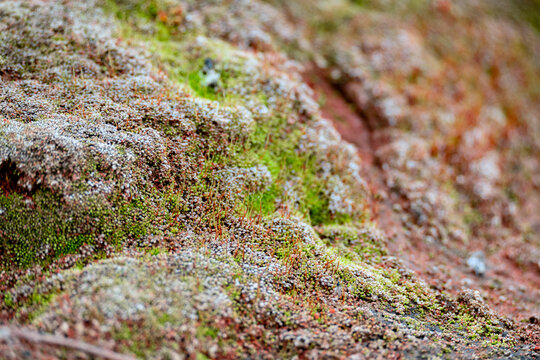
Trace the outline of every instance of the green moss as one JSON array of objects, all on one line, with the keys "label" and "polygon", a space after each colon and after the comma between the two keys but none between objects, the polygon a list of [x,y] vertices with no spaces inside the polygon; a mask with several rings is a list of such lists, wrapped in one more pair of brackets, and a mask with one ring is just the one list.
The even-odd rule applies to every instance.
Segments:
[{"label": "green moss", "polygon": [[465,223],[471,226],[476,226],[483,223],[483,217],[481,212],[468,206],[463,209],[464,214],[463,216]]},{"label": "green moss", "polygon": [[[298,214],[313,224],[346,223],[352,220],[349,215],[329,212],[329,199],[323,190],[325,185],[318,176],[316,159],[310,154],[299,154],[298,144],[303,133],[302,126],[287,124],[288,112],[276,114],[271,114],[260,121],[248,138],[230,144],[231,156],[219,159],[220,165],[229,165],[250,167],[259,164],[265,165],[273,175],[274,183],[270,188],[255,194],[247,194],[240,206],[241,212],[247,211],[269,215],[275,211],[276,200],[290,201],[298,205]],[[125,32],[132,38],[139,39],[149,45],[151,51],[157,59],[157,64],[165,69],[174,80],[180,84],[187,85],[196,96],[218,101],[222,104],[242,104],[246,99],[235,94],[234,89],[244,81],[241,71],[241,57],[230,45],[214,40],[207,39],[208,45],[187,49],[186,44],[193,43],[197,34],[191,32],[177,33],[174,26],[168,25],[159,19],[158,13],[162,10],[165,14],[171,11],[164,2],[152,1],[150,5],[137,2],[129,6],[120,1],[108,1],[108,9],[116,14],[128,28]],[[215,67],[220,76],[219,86],[215,87],[205,86],[202,70],[206,57],[218,61],[233,61],[225,68]],[[138,31],[136,24],[142,19],[156,26],[169,26],[170,37],[164,41],[154,34],[149,34]],[[302,182],[296,190],[299,199],[283,199],[283,183],[295,176],[300,177]],[[269,100],[263,90],[257,93],[246,96],[263,104]],[[235,54],[234,60],[226,60],[228,54]],[[282,129],[281,133],[276,133],[276,129]]]},{"label": "green moss", "polygon": [[[201,141],[184,155],[195,163],[203,162],[201,169],[194,170],[194,180],[167,180],[171,185],[159,190],[150,183],[140,197],[127,201],[120,196],[99,200],[89,200],[83,205],[71,206],[59,196],[43,189],[32,195],[33,206],[27,205],[21,195],[0,195],[0,207],[6,211],[0,226],[1,269],[11,269],[18,267],[28,267],[36,263],[45,266],[54,260],[69,254],[76,254],[83,245],[97,246],[97,238],[103,237],[112,247],[119,247],[126,240],[136,240],[153,235],[164,235],[167,229],[174,235],[183,229],[184,223],[176,220],[177,216],[191,211],[190,204],[195,199],[203,199],[210,209],[208,213],[198,214],[206,228],[219,230],[223,219],[230,210],[251,216],[274,214],[279,201],[290,204],[292,213],[313,224],[347,223],[353,220],[349,215],[332,213],[328,207],[329,203],[315,154],[299,151],[299,144],[304,136],[305,124],[288,122],[290,109],[281,112],[279,107],[274,112],[257,118],[257,126],[249,135],[232,139],[212,138],[214,129],[205,128],[208,124],[197,124],[197,132],[201,134]],[[147,1],[105,1],[107,10],[115,14],[121,25],[121,31],[127,41],[140,41],[145,43],[155,58],[155,63],[168,72],[173,81],[189,90],[195,96],[216,100],[223,104],[242,104],[248,97],[268,106],[268,95],[262,90],[245,98],[236,95],[232,89],[242,83],[241,62],[215,69],[221,73],[219,86],[212,88],[204,86],[201,70],[206,57],[220,59],[233,51],[227,44],[212,40],[212,46],[196,48],[188,51],[187,44],[193,45],[195,33],[182,33],[159,13],[169,11],[165,3],[157,0]],[[220,198],[220,184],[215,171],[228,166],[249,166],[266,165],[273,178],[273,184],[259,192],[238,194],[238,202],[233,209]],[[277,252],[277,256],[286,259],[295,253],[305,251],[295,245],[295,240],[291,238]],[[294,186],[292,198],[287,198],[283,186],[292,180]],[[163,133],[172,137],[181,134],[171,126],[164,126]],[[154,31],[140,31],[141,23],[151,23]],[[99,170],[99,164],[92,164],[88,172]],[[160,250],[156,248],[147,250],[156,255]]]},{"label": "green moss", "polygon": [[[61,289],[57,287],[43,287],[37,284],[33,289],[29,296],[23,298],[19,295],[17,301],[13,297],[12,292],[6,292],[3,298],[4,302],[0,305],[0,309],[11,311],[16,318],[23,319],[26,321],[32,321],[37,318],[43,313],[54,298],[56,296],[61,293]],[[19,285],[26,287],[30,279],[37,280],[35,275],[30,274],[21,277],[18,281]],[[39,276],[46,276],[46,271]]]},{"label": "green moss", "polygon": [[510,2],[511,5],[509,11],[509,15],[519,22],[525,21],[531,25],[537,32],[540,32],[540,0],[517,0]]},{"label": "green moss", "polygon": [[318,231],[321,238],[327,247],[331,247],[340,258],[354,262],[375,264],[380,262],[382,256],[386,255],[385,245],[382,241],[382,239],[376,238],[370,235],[369,231],[363,231],[362,228],[358,228],[348,225],[328,225],[330,226],[319,227]]},{"label": "green moss", "polygon": [[352,2],[353,3],[360,6],[365,6],[366,4],[366,0],[351,0]]},{"label": "green moss", "polygon": [[[97,201],[87,203],[85,208],[69,205],[58,196],[49,191],[39,190],[31,198],[25,198],[18,194],[0,195],[0,206],[4,211],[2,222],[0,222],[0,246],[3,250],[1,256],[1,269],[12,269],[12,266],[26,267],[36,263],[44,263],[68,254],[73,254],[84,244],[93,245],[96,234],[112,232],[112,227],[108,220],[112,215],[111,209],[107,208],[104,203]],[[41,259],[39,253],[44,253]]]},{"label": "green moss", "polygon": [[29,320],[31,321],[39,317],[46,309],[48,304],[51,302],[55,295],[52,291],[42,294],[35,291],[34,292],[31,297],[27,302],[24,308],[29,309],[27,308],[32,308],[33,310],[27,314]]},{"label": "green moss", "polygon": [[113,338],[121,344],[123,344],[123,348],[129,352],[133,353],[135,355],[139,358],[146,358],[148,354],[154,352],[155,346],[150,338],[144,340],[146,341],[137,341],[145,333],[141,333],[141,329],[134,330],[127,324],[123,323],[119,328],[113,329],[112,334]]},{"label": "green moss", "polygon": [[[298,144],[301,140],[303,133],[300,129],[293,129],[276,134],[274,129],[287,128],[286,120],[280,117],[276,117],[264,123],[260,123],[247,141],[246,151],[239,151],[235,160],[239,163],[252,166],[258,163],[266,166],[274,180],[274,184],[271,188],[250,197],[249,202],[255,201],[255,206],[259,204],[266,215],[275,205],[275,199],[281,196],[283,201],[295,204],[298,210],[297,214],[315,225],[322,224],[338,223],[343,224],[351,221],[351,217],[346,214],[333,214],[329,208],[329,198],[324,192],[324,183],[318,173],[317,160],[311,153],[302,153],[298,151]],[[293,177],[300,181],[299,186],[294,189],[299,198],[293,199],[283,197],[283,185]]]},{"label": "green moss", "polygon": [[202,325],[198,327],[197,326],[196,334],[197,332],[197,337],[202,340],[203,340],[208,337],[212,339],[217,339],[219,333],[219,329],[209,326]]},{"label": "green moss", "polygon": [[276,209],[276,203],[277,199],[281,192],[279,188],[276,184],[272,184],[267,190],[260,192],[249,194],[246,200],[246,206],[251,212],[255,212],[261,214],[265,216],[270,215],[274,213]]},{"label": "green moss", "polygon": [[[166,70],[171,78],[177,82],[186,86],[196,96],[224,103],[232,101],[237,96],[228,90],[232,85],[234,76],[230,75],[231,70],[215,68],[220,76],[217,86],[209,86],[205,85],[203,69],[205,59],[210,58],[218,61],[227,46],[216,41],[208,39],[208,41],[213,42],[211,46],[194,49],[186,48],[186,44],[193,44],[195,38],[201,34],[191,31],[179,32],[176,22],[169,23],[167,19],[175,9],[170,9],[166,2],[153,0],[149,2],[141,1],[132,1],[128,2],[108,0],[105,3],[105,10],[115,15],[119,22],[122,36],[133,41],[143,42],[155,57],[157,66]],[[139,30],[139,28],[146,28],[148,24],[152,25],[153,31],[148,32]]]},{"label": "green moss", "polygon": [[1,269],[11,270],[28,267],[35,264],[48,265],[54,260],[70,254],[77,254],[82,245],[94,246],[96,251],[91,257],[99,259],[102,255],[100,246],[96,241],[100,236],[111,246],[118,247],[127,239],[138,239],[149,234],[150,229],[155,236],[161,232],[155,225],[170,221],[180,210],[171,213],[167,211],[163,200],[157,194],[128,201],[120,197],[107,200],[87,199],[83,204],[70,204],[59,195],[47,190],[39,190],[29,198],[15,193],[8,195],[0,195],[0,208],[4,210],[0,224],[0,252]]},{"label": "green moss", "polygon": [[198,96],[212,100],[217,100],[218,98],[216,91],[214,87],[205,86],[203,83],[204,80],[200,71],[194,71],[187,75],[188,84],[194,91]]},{"label": "green moss", "polygon": [[4,301],[4,305],[8,308],[12,308],[16,305],[15,304],[12,297],[11,293],[7,292],[6,292],[3,299]]},{"label": "green moss", "polygon": [[120,0],[116,1],[108,0],[103,3],[105,9],[115,14],[120,19],[127,22],[131,21],[134,14],[139,17],[146,20],[151,21],[157,20],[158,13],[163,7],[163,2],[157,0],[139,1],[126,1]]}]

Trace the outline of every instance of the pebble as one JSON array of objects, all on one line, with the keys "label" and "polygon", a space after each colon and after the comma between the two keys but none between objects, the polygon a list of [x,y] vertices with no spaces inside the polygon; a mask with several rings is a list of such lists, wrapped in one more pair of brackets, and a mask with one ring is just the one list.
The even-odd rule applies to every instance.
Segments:
[{"label": "pebble", "polygon": [[485,273],[487,268],[486,265],[485,261],[484,254],[482,251],[478,251],[471,254],[467,261],[467,264],[472,271],[478,276],[483,276]]}]

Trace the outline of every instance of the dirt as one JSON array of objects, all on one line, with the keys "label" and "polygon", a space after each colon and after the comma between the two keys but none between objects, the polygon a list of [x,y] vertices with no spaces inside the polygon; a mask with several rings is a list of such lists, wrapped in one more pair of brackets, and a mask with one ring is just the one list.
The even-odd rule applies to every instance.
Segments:
[{"label": "dirt", "polygon": [[[484,276],[476,276],[459,253],[439,243],[428,244],[418,233],[405,233],[403,225],[395,208],[397,203],[404,209],[410,207],[406,200],[397,196],[385,184],[380,162],[375,155],[376,147],[384,145],[384,141],[377,143],[362,111],[352,102],[343,89],[332,84],[327,71],[311,64],[307,66],[303,75],[306,82],[315,91],[315,98],[319,101],[323,115],[331,121],[344,139],[357,147],[359,155],[363,161],[362,175],[368,179],[372,193],[370,205],[375,220],[388,236],[389,241],[388,248],[391,254],[405,261],[406,265],[415,271],[433,287],[443,288],[454,295],[458,293],[462,284],[483,289],[489,296],[486,301],[500,313],[526,322],[540,311],[534,295],[529,295],[527,289],[540,289],[540,269],[535,265],[519,266],[508,253],[516,252],[515,244],[503,245],[501,250],[487,257],[486,262],[492,264]],[[467,245],[471,252],[482,246],[473,240]]]}]

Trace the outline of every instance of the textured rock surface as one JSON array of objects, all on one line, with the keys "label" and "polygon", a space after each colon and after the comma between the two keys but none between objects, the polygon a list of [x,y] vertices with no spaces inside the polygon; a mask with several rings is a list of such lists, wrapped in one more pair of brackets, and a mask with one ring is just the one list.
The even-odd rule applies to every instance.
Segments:
[{"label": "textured rock surface", "polygon": [[[511,3],[392,1],[269,1],[98,0],[92,1],[5,1],[0,4],[0,276],[1,324],[51,334],[142,358],[184,359],[229,358],[534,358],[539,355],[540,246],[539,242],[540,160],[539,37]],[[37,344],[0,331],[0,356],[7,358],[86,358],[83,351],[52,343]]]}]

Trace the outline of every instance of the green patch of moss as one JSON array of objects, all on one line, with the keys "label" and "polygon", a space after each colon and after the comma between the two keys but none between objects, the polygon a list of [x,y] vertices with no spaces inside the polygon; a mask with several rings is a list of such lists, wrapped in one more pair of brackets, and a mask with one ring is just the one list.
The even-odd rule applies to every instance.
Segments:
[{"label": "green patch of moss", "polygon": [[37,264],[46,266],[55,260],[70,254],[77,254],[83,245],[94,247],[92,258],[101,258],[103,243],[96,241],[100,238],[113,247],[118,247],[127,239],[138,239],[148,235],[158,235],[162,232],[157,225],[168,222],[183,209],[173,208],[168,212],[164,200],[155,194],[142,198],[138,198],[128,201],[120,197],[116,199],[86,199],[83,206],[69,203],[59,195],[47,190],[38,190],[35,194],[26,198],[18,194],[0,195],[0,207],[3,211],[0,229],[1,269],[11,270],[28,267]]},{"label": "green patch of moss", "polygon": [[219,333],[219,329],[209,326],[202,325],[198,327],[196,332],[199,339],[203,340],[206,338],[217,339]]},{"label": "green patch of moss", "polygon": [[267,216],[274,213],[276,209],[276,203],[277,199],[281,193],[280,189],[276,184],[272,184],[267,190],[260,192],[253,193],[248,195],[246,201],[246,207],[251,211]]},{"label": "green patch of moss", "polygon": [[53,299],[55,295],[52,291],[45,293],[41,294],[35,291],[27,302],[24,307],[26,309],[34,309],[27,314],[29,320],[31,321],[35,319],[40,315],[46,310],[47,306]]},{"label": "green patch of moss", "polygon": [[320,236],[327,247],[332,247],[338,256],[344,259],[351,261],[372,263],[379,263],[382,256],[386,255],[385,245],[383,239],[375,238],[370,235],[369,231],[364,231],[353,226],[341,225],[329,225],[331,226],[317,227]]},{"label": "green patch of moss", "polygon": [[[75,253],[84,244],[93,245],[96,235],[100,233],[108,234],[114,232],[113,227],[108,220],[112,215],[111,209],[98,201],[86,203],[86,208],[68,205],[61,197],[46,190],[39,190],[30,198],[25,198],[21,195],[15,193],[8,195],[0,195],[0,206],[4,212],[0,226],[0,248],[2,248],[1,261],[1,269],[12,269],[13,265],[17,267],[26,267],[36,263],[45,263],[65,255]],[[109,240],[115,244],[114,238]]]},{"label": "green patch of moss", "polygon": [[[155,350],[155,345],[151,339],[144,338],[145,334],[138,329],[132,329],[132,327],[127,324],[123,323],[121,326],[113,331],[113,337],[122,345],[121,347],[137,356],[139,358],[145,358],[149,353],[153,353]],[[143,338],[138,341],[142,334]]]},{"label": "green patch of moss", "polygon": [[483,217],[481,212],[477,210],[470,207],[465,207],[463,216],[465,223],[472,227],[482,224],[483,220]]},{"label": "green patch of moss", "polygon": [[[35,286],[30,294],[24,298],[18,295],[19,299],[14,299],[14,293],[9,291],[4,294],[3,300],[3,304],[0,304],[0,309],[6,309],[14,314],[16,318],[23,319],[30,322],[39,317],[47,308],[47,307],[57,295],[61,293],[61,289],[57,287],[48,287],[44,288],[40,285]],[[25,283],[27,283],[29,278],[35,278],[35,275],[26,275],[19,280],[19,284],[26,287]]]},{"label": "green patch of moss", "polygon": [[[286,119],[280,117],[276,117],[264,123],[260,123],[247,141],[246,151],[239,151],[234,161],[252,166],[256,163],[265,165],[272,175],[274,182],[273,187],[262,192],[251,196],[250,201],[257,200],[254,205],[260,204],[266,214],[272,208],[274,201],[278,196],[282,197],[282,201],[292,203],[297,207],[297,214],[315,225],[337,223],[342,224],[352,221],[348,214],[332,213],[329,208],[329,200],[328,195],[324,193],[324,184],[318,172],[317,159],[310,153],[301,153],[297,148],[303,133],[300,129],[286,130],[279,134],[275,134],[275,129],[287,129]],[[283,185],[293,177],[300,183],[294,190],[298,197],[294,199],[286,198],[284,192]]]},{"label": "green patch of moss", "polygon": [[[179,32],[178,24],[167,20],[173,15],[176,9],[172,9],[165,2],[153,0],[149,2],[141,1],[131,1],[127,3],[120,1],[106,0],[104,9],[115,16],[119,21],[122,36],[133,41],[143,42],[154,56],[157,66],[167,71],[170,77],[179,83],[185,85],[195,96],[223,103],[229,102],[236,97],[229,89],[234,77],[229,69],[221,69],[216,67],[215,71],[219,74],[219,80],[217,84],[205,84],[205,76],[202,71],[204,66],[205,59],[209,58],[215,61],[220,59],[223,45],[217,42],[208,47],[186,48],[186,44],[193,44],[195,37],[201,35],[191,31]],[[141,28],[146,28],[149,23],[153,31],[148,32],[139,30]]]},{"label": "green patch of moss", "polygon": [[15,305],[15,303],[11,294],[12,293],[6,292],[4,295],[3,302],[4,300],[4,306],[8,308],[13,308]]}]

